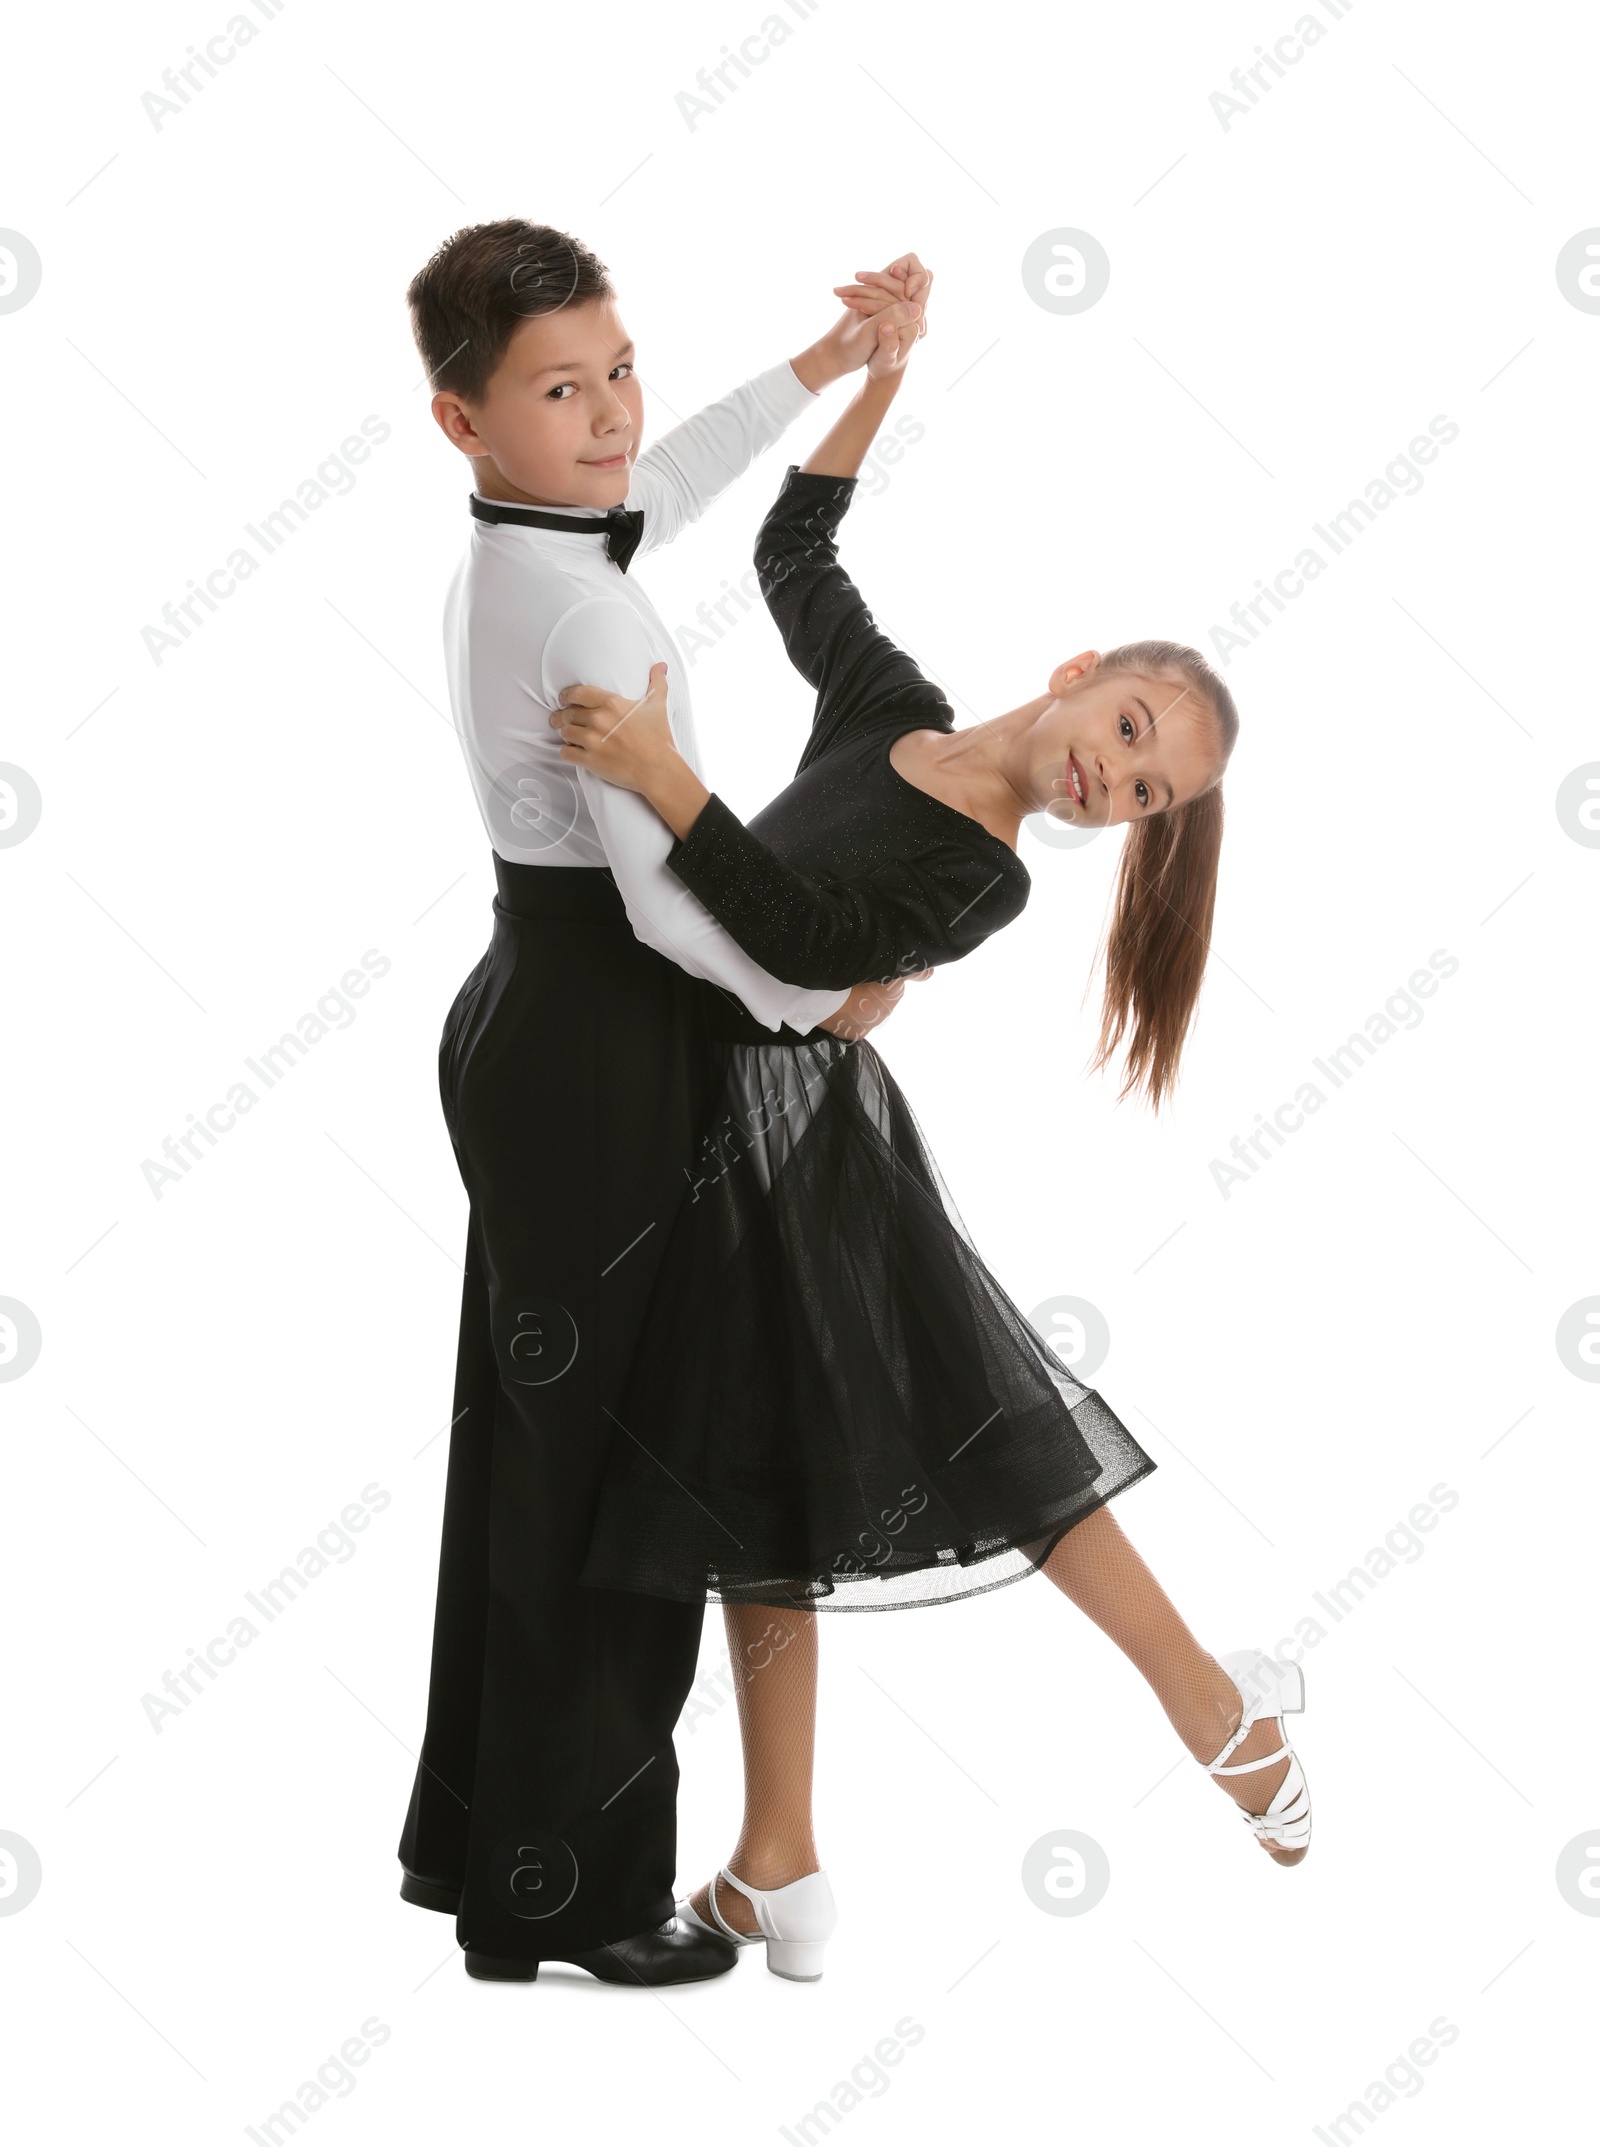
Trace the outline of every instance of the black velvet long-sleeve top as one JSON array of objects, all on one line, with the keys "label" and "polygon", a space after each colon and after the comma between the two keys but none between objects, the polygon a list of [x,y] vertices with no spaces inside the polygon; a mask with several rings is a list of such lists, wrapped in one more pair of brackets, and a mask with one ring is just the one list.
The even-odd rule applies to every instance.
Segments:
[{"label": "black velvet long-sleeve top", "polygon": [[841,988],[955,961],[1014,919],[1026,904],[1031,878],[1015,851],[969,816],[911,784],[890,765],[893,740],[912,729],[954,730],[954,710],[913,661],[884,634],[837,557],[835,536],[857,481],[803,472],[793,464],[758,536],[755,559],[761,590],[792,662],[817,692],[811,733],[792,782],[745,826],[714,793],[667,863],[749,954],[772,974],[802,988]]}]

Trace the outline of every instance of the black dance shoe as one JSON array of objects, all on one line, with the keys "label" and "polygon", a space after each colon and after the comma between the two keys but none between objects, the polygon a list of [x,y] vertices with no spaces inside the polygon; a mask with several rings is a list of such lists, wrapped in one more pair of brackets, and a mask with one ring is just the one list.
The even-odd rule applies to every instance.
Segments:
[{"label": "black dance shoe", "polygon": [[[656,1928],[561,1959],[608,1983],[650,1987],[709,1979],[728,1972],[735,1964],[738,1950],[720,1934],[691,1928],[674,1916]],[[541,1965],[537,1960],[497,1958],[467,1948],[463,1957],[468,1975],[483,1980],[534,1981]]]},{"label": "black dance shoe", "polygon": [[418,1876],[403,1868],[400,1897],[408,1903],[455,1916],[459,1911],[460,1888]]}]

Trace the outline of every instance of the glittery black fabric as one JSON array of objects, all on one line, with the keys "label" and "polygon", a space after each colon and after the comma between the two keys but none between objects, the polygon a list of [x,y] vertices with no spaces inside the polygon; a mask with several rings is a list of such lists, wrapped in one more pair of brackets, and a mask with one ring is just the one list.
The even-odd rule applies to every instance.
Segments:
[{"label": "glittery black fabric", "polygon": [[[876,1611],[945,1602],[1025,1577],[1067,1530],[1155,1466],[1099,1395],[1072,1379],[975,1253],[900,1088],[870,1044],[771,1033],[708,991],[721,1091],[684,1201],[673,1221],[621,1407],[582,1578],[587,1585],[671,1597]],[[888,744],[907,728],[953,728],[949,704],[876,626],[834,553],[833,537],[854,483],[791,471],[757,545],[763,591],[796,665],[818,690],[816,720],[797,778],[745,831],[724,808],[708,809],[673,855],[676,869],[762,964],[794,983],[826,987],[956,959],[1021,910],[1029,877],[1012,852],[968,817],[916,790],[888,766]]]},{"label": "glittery black fabric", "polygon": [[817,692],[812,731],[793,782],[745,827],[716,795],[669,854],[669,865],[753,958],[771,973],[801,988],[840,988],[958,959],[1021,913],[1030,889],[1029,873],[1014,851],[974,820],[909,783],[890,766],[889,747],[906,730],[955,728],[952,708],[941,693],[882,631],[836,556],[835,534],[857,481],[804,473],[792,468],[760,532],[754,557],[760,584],[791,661]]}]

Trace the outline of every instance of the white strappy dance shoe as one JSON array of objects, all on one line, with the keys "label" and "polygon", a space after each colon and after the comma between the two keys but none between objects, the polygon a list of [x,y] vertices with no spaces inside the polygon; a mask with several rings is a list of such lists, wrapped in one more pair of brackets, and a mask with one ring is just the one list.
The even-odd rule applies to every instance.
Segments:
[{"label": "white strappy dance shoe", "polygon": [[769,1892],[748,1886],[725,1866],[718,1876],[753,1904],[759,1928],[754,1934],[734,1930],[723,1917],[717,1903],[715,1881],[709,1889],[708,1902],[715,1924],[707,1924],[695,1911],[687,1898],[675,1902],[676,1915],[691,1927],[707,1930],[716,1929],[740,1947],[766,1942],[768,1970],[788,1980],[810,1981],[821,1978],[825,1945],[837,1925],[837,1911],[827,1874],[819,1870]]},{"label": "white strappy dance shoe", "polygon": [[[1288,1758],[1288,1769],[1266,1810],[1258,1815],[1240,1810],[1246,1823],[1259,1840],[1286,1850],[1307,1850],[1311,1834],[1311,1805],[1305,1775],[1284,1726],[1283,1715],[1304,1711],[1304,1679],[1300,1665],[1283,1663],[1253,1648],[1221,1656],[1220,1665],[1238,1689],[1244,1705],[1240,1725],[1211,1763],[1201,1762],[1207,1772],[1219,1778],[1263,1770]],[[1258,1722],[1276,1719],[1282,1745],[1262,1758],[1233,1765],[1226,1764]]]}]

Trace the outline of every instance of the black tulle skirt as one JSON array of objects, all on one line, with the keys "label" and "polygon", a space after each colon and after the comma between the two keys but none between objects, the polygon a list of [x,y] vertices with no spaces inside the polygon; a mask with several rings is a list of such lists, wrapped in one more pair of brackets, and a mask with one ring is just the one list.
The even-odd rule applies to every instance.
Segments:
[{"label": "black tulle skirt", "polygon": [[745,1601],[816,1609],[883,1610],[947,1602],[1026,1577],[1066,1531],[1156,1466],[1098,1394],[1073,1380],[976,1255],[903,1095],[872,1046],[820,1036],[798,1044],[722,1044],[722,1093],[696,1175],[674,1224],[613,1437],[583,1579],[586,1584],[687,1600]]}]

